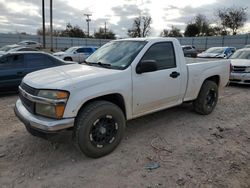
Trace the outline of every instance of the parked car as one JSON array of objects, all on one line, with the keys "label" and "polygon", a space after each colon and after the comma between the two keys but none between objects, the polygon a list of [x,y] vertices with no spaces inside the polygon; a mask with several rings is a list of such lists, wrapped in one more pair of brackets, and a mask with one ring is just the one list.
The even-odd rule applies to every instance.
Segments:
[{"label": "parked car", "polygon": [[27,41],[22,41],[16,44],[18,44],[18,45],[27,47],[41,49],[42,48],[42,44],[38,42],[29,40],[25,40]]},{"label": "parked car", "polygon": [[86,60],[86,64],[77,64],[38,71],[25,76],[19,88],[20,92],[20,99],[16,100],[15,113],[24,124],[30,133],[37,136],[44,136],[44,133],[54,133],[61,130],[69,129],[73,130],[74,140],[82,152],[88,156],[96,158],[106,155],[116,148],[123,137],[126,121],[132,119],[157,111],[175,106],[187,101],[192,101],[196,112],[200,114],[206,115],[211,113],[215,107],[218,100],[218,88],[222,88],[228,83],[230,71],[230,60],[217,60],[198,63],[187,64],[183,55],[182,49],[178,40],[173,38],[136,38],[134,39],[125,39],[112,41],[104,45],[88,58]]},{"label": "parked car", "polygon": [[230,77],[230,81],[231,83],[246,84],[250,84],[250,48],[245,48],[237,50],[231,57],[230,56],[232,67],[232,71]]},{"label": "parked car", "polygon": [[13,45],[7,45],[0,48],[0,55],[1,55],[7,52],[12,49],[20,47],[20,45],[15,44]]},{"label": "parked car", "polygon": [[0,57],[5,54],[11,52],[26,51],[38,51],[38,49],[31,48],[27,47],[21,47],[23,46],[19,47],[16,47],[11,49],[6,52],[2,53],[0,53]]},{"label": "parked car", "polygon": [[94,52],[95,52],[97,48],[95,47],[78,46],[74,47],[72,47],[63,52],[57,52],[53,54],[55,56],[66,61],[73,61],[81,63],[85,61],[84,60]]},{"label": "parked car", "polygon": [[184,45],[183,47],[182,45],[183,52],[185,57],[197,57],[198,52],[197,51],[195,47],[190,45]]},{"label": "parked car", "polygon": [[8,51],[6,52],[12,52],[25,51],[40,51],[38,49],[34,48],[19,46],[21,47],[18,47],[11,49]]},{"label": "parked car", "polygon": [[[51,67],[59,66],[69,64],[69,63],[54,57],[52,55],[42,52],[10,52],[0,57],[0,91],[15,90],[21,82],[22,78],[27,74],[31,72]],[[45,79],[41,77],[40,79]]]},{"label": "parked car", "polygon": [[236,50],[236,48],[232,47],[213,47],[211,48],[210,48],[203,52],[197,55],[197,57],[202,58],[227,58],[231,56],[229,55],[232,55]]}]

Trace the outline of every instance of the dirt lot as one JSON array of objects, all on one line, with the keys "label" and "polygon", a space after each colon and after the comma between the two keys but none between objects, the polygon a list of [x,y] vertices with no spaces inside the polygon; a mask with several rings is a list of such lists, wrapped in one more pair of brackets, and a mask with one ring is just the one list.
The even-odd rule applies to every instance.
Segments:
[{"label": "dirt lot", "polygon": [[[71,140],[71,132],[62,133],[52,140],[48,141],[29,135],[22,124],[18,121],[13,112],[14,102],[18,99],[16,95],[0,96],[0,187],[37,187],[49,188],[62,187],[193,187],[235,187],[250,187],[250,102],[250,87],[230,86],[222,93],[216,109],[211,115],[203,116],[195,114],[189,104],[163,111],[129,122],[124,140],[112,154],[99,159],[89,159],[75,149]],[[149,170],[144,167],[153,161],[160,165],[158,169]]]}]

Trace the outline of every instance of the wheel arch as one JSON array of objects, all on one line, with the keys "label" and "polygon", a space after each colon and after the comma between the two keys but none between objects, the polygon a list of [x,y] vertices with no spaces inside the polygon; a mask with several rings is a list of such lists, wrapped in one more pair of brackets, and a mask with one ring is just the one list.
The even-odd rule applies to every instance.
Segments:
[{"label": "wheel arch", "polygon": [[96,97],[88,100],[83,103],[78,111],[78,113],[88,104],[94,101],[99,101],[103,100],[104,101],[108,101],[116,105],[121,109],[124,114],[124,115],[127,120],[127,114],[125,102],[124,98],[121,94],[117,93],[111,93],[113,94],[109,94],[101,96]]},{"label": "wheel arch", "polygon": [[69,56],[67,56],[63,58],[63,60],[68,59],[66,58],[71,59],[72,62],[73,60],[73,58]]},{"label": "wheel arch", "polygon": [[209,81],[207,80],[215,82],[219,88],[220,84],[220,76],[219,75],[215,75],[210,77],[209,77],[204,80],[202,84],[206,81]]}]

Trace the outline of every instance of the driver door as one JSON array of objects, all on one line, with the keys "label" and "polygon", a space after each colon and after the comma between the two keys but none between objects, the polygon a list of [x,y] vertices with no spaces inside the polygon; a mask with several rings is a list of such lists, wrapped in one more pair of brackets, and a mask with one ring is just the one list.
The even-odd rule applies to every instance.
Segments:
[{"label": "driver door", "polygon": [[139,74],[134,71],[133,76],[133,115],[134,117],[138,116],[161,109],[176,105],[181,103],[180,90],[181,89],[180,68],[177,66],[176,61],[174,48],[172,42],[160,42],[152,45],[146,52],[140,61],[152,61],[156,62],[156,71]]}]

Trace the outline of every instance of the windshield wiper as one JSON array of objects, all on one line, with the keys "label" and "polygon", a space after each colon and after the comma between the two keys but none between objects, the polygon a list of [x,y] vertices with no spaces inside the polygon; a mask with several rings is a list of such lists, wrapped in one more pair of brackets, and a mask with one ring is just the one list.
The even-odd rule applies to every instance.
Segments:
[{"label": "windshield wiper", "polygon": [[111,64],[107,63],[98,62],[97,64],[101,66],[106,66],[104,67],[108,66],[111,66]]}]

